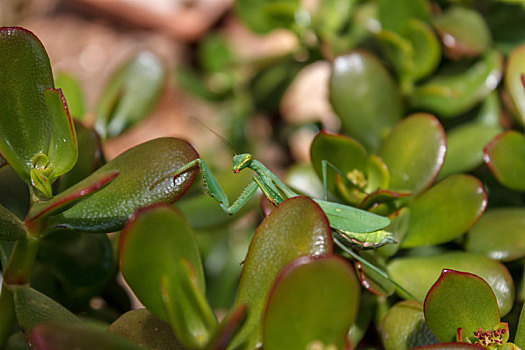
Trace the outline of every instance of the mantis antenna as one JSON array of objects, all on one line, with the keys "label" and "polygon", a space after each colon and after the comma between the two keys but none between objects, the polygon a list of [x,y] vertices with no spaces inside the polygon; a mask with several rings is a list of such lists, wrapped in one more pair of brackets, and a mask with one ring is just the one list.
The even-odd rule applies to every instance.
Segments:
[{"label": "mantis antenna", "polygon": [[224,137],[212,129],[210,128],[201,121],[195,117],[193,116],[190,117],[190,118],[212,133],[221,141],[231,149],[234,153],[236,155],[240,154],[235,148],[231,142],[229,141]]}]

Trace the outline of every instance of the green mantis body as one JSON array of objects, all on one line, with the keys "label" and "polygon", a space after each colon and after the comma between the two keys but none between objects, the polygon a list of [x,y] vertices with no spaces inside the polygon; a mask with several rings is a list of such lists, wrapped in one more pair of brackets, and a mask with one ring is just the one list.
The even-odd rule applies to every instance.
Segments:
[{"label": "green mantis body", "polygon": [[[286,199],[300,195],[292,190],[260,162],[253,158],[251,154],[245,153],[233,156],[233,172],[237,173],[246,168],[251,169],[254,173],[253,181],[249,184],[231,206],[226,195],[209,168],[202,159],[196,159],[179,168],[174,174],[174,180],[181,174],[196,166],[200,168],[206,190],[209,195],[216,200],[226,213],[233,214],[245,205],[250,197],[260,188],[265,197],[276,206]],[[390,224],[390,219],[362,210],[325,200],[313,199],[321,208],[329,220],[330,226],[348,241],[354,248],[375,248],[390,243],[396,242],[390,233],[382,229]]]}]

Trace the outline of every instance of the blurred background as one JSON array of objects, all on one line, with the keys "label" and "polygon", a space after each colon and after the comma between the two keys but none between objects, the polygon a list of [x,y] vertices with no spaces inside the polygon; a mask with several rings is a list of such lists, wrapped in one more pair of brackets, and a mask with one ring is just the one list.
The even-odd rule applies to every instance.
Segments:
[{"label": "blurred background", "polygon": [[[182,86],[178,76],[180,69],[199,65],[199,42],[220,27],[221,36],[227,37],[239,60],[250,60],[255,57],[277,55],[288,52],[295,44],[294,36],[286,32],[274,33],[268,37],[258,37],[242,26],[232,14],[233,0],[67,0],[1,0],[0,5],[0,25],[5,26],[21,26],[33,31],[43,43],[49,55],[55,76],[63,73],[76,80],[83,96],[84,116],[78,116],[86,126],[94,126],[97,110],[101,105],[105,89],[118,68],[143,51],[150,51],[159,59],[166,70],[166,78],[159,97],[146,118],[120,135],[106,140],[104,151],[107,159],[111,159],[130,147],[156,137],[171,136],[187,139],[198,149],[204,150],[217,142],[217,137],[204,129],[193,118],[203,121],[207,126],[228,138],[230,133],[223,128],[239,129],[232,134],[244,133],[244,123],[238,123],[231,115],[221,122],[216,103],[207,104],[205,100],[198,98]],[[268,136],[270,127],[266,118],[255,118],[249,123],[255,123],[258,135],[249,136],[263,139]],[[210,77],[218,95],[228,88],[220,81],[230,77]],[[278,153],[269,151],[267,159],[271,162],[281,159]],[[229,166],[231,162],[231,152],[226,145],[224,158]],[[246,107],[231,107],[238,110]],[[227,108],[226,115],[232,110]]]}]

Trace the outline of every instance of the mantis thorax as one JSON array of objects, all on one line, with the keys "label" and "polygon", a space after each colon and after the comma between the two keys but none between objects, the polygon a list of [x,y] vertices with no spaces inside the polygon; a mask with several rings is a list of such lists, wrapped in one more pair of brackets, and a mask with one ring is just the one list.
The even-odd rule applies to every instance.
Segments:
[{"label": "mantis thorax", "polygon": [[252,163],[253,157],[251,154],[247,153],[242,153],[244,154],[239,154],[234,156],[233,159],[233,173],[237,173],[245,168],[249,167]]}]

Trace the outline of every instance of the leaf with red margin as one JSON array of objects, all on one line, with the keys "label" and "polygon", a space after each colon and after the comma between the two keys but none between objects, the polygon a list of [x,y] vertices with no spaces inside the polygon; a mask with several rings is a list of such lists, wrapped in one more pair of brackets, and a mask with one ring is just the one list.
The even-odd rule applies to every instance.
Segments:
[{"label": "leaf with red margin", "polygon": [[414,348],[411,350],[423,350],[427,349],[438,350],[481,350],[480,346],[472,344],[460,343],[441,343],[437,344],[430,345]]},{"label": "leaf with red margin", "polygon": [[66,210],[79,200],[106,186],[119,175],[119,171],[113,170],[114,171],[102,172],[98,172],[89,177],[89,181],[84,181],[74,186],[54,197],[48,201],[41,201],[37,202],[32,206],[28,215],[25,221],[33,221],[45,218],[50,215],[57,214],[65,210]]},{"label": "leaf with red margin", "polygon": [[147,206],[157,203],[172,203],[179,199],[189,188],[198,174],[198,167],[193,168],[174,178],[169,174],[173,174],[182,166],[197,158],[198,154],[190,144],[183,140],[168,137],[151,140],[136,146],[121,154],[75,186],[83,186],[91,181],[91,176],[110,171],[120,171],[119,176],[107,186],[88,197],[76,203],[70,208],[50,218],[48,225],[52,228],[60,228],[98,233],[121,230],[126,221],[138,208]]},{"label": "leaf with red margin", "polygon": [[[425,318],[428,326],[437,339],[442,342],[448,342],[456,340],[457,335],[461,334],[462,342],[474,342],[474,333],[480,328],[484,330],[491,329],[500,321],[500,314],[496,297],[489,284],[480,277],[474,274],[452,270],[444,269],[440,277],[432,287],[425,298],[424,307]],[[457,332],[461,327],[461,333]]]},{"label": "leaf with red margin", "polygon": [[[457,251],[450,251],[444,253],[425,256],[408,256],[392,259],[387,266],[387,271],[392,278],[404,288],[417,298],[418,301],[422,302],[432,286],[439,277],[443,269],[452,269],[478,275],[489,283],[496,296],[501,315],[504,316],[510,311],[513,306],[515,289],[513,280],[505,265],[481,255]],[[398,292],[399,295],[406,298],[403,294]]]},{"label": "leaf with red margin", "polygon": [[359,306],[360,287],[354,272],[347,261],[337,256],[327,256],[319,257],[305,256],[296,259],[284,268],[275,280],[268,298],[263,320],[263,345],[266,350],[300,350],[312,348],[316,344],[333,347],[339,349],[348,348],[348,331],[356,319]]},{"label": "leaf with red margin", "polygon": [[478,56],[489,50],[492,45],[492,40],[490,30],[483,16],[476,10],[458,6],[452,6],[433,19],[434,26],[443,44],[443,51],[445,56],[454,60],[466,59]]},{"label": "leaf with red margin", "polygon": [[401,248],[407,248],[426,245],[433,245],[448,242],[460,236],[473,226],[483,213],[487,205],[487,197],[482,183],[474,176],[460,174],[447,177],[419,196],[409,205],[411,216],[408,230],[401,244]]},{"label": "leaf with red margin", "polygon": [[53,169],[50,181],[53,182],[56,178],[72,169],[76,162],[78,157],[78,150],[76,134],[73,122],[68,110],[65,99],[60,89],[46,89],[44,93],[50,124],[50,132],[49,149],[46,153],[50,161],[50,165]]},{"label": "leaf with red margin", "polygon": [[519,132],[513,131],[507,131],[495,137],[484,149],[484,159],[494,176],[504,185],[510,188],[518,190],[525,191],[525,136]]},{"label": "leaf with red margin", "polygon": [[308,255],[323,255],[332,254],[333,244],[330,227],[327,219],[320,207],[310,199],[302,196],[298,196],[285,200],[266,217],[256,230],[248,250],[241,276],[238,294],[235,305],[246,304],[249,309],[248,319],[231,344],[232,348],[242,343],[251,349],[259,341],[261,333],[261,319],[271,285],[283,267],[298,257]]},{"label": "leaf with red margin", "polygon": [[237,333],[244,323],[246,319],[248,310],[247,306],[243,304],[240,304],[232,310],[232,311],[220,324],[216,329],[209,342],[206,346],[204,350],[221,350],[226,349],[228,345],[233,338]]},{"label": "leaf with red margin", "polygon": [[128,222],[122,232],[119,242],[119,262],[121,271],[126,281],[140,301],[155,315],[171,324],[178,339],[183,345],[191,348],[203,346],[210,332],[216,325],[216,320],[209,306],[204,299],[205,285],[203,268],[194,233],[188,222],[178,210],[165,204],[160,204],[150,207],[139,209]]},{"label": "leaf with red margin", "polygon": [[105,163],[103,153],[101,140],[97,133],[92,129],[85,127],[78,119],[75,123],[75,127],[79,152],[77,161],[72,169],[58,179],[58,193],[59,193],[79,182],[90,175]]},{"label": "leaf with red margin", "polygon": [[510,103],[517,120],[522,126],[525,125],[525,97],[524,80],[525,66],[524,62],[525,52],[525,45],[519,45],[512,50],[508,56],[507,66],[505,72],[505,91],[510,98]]}]

